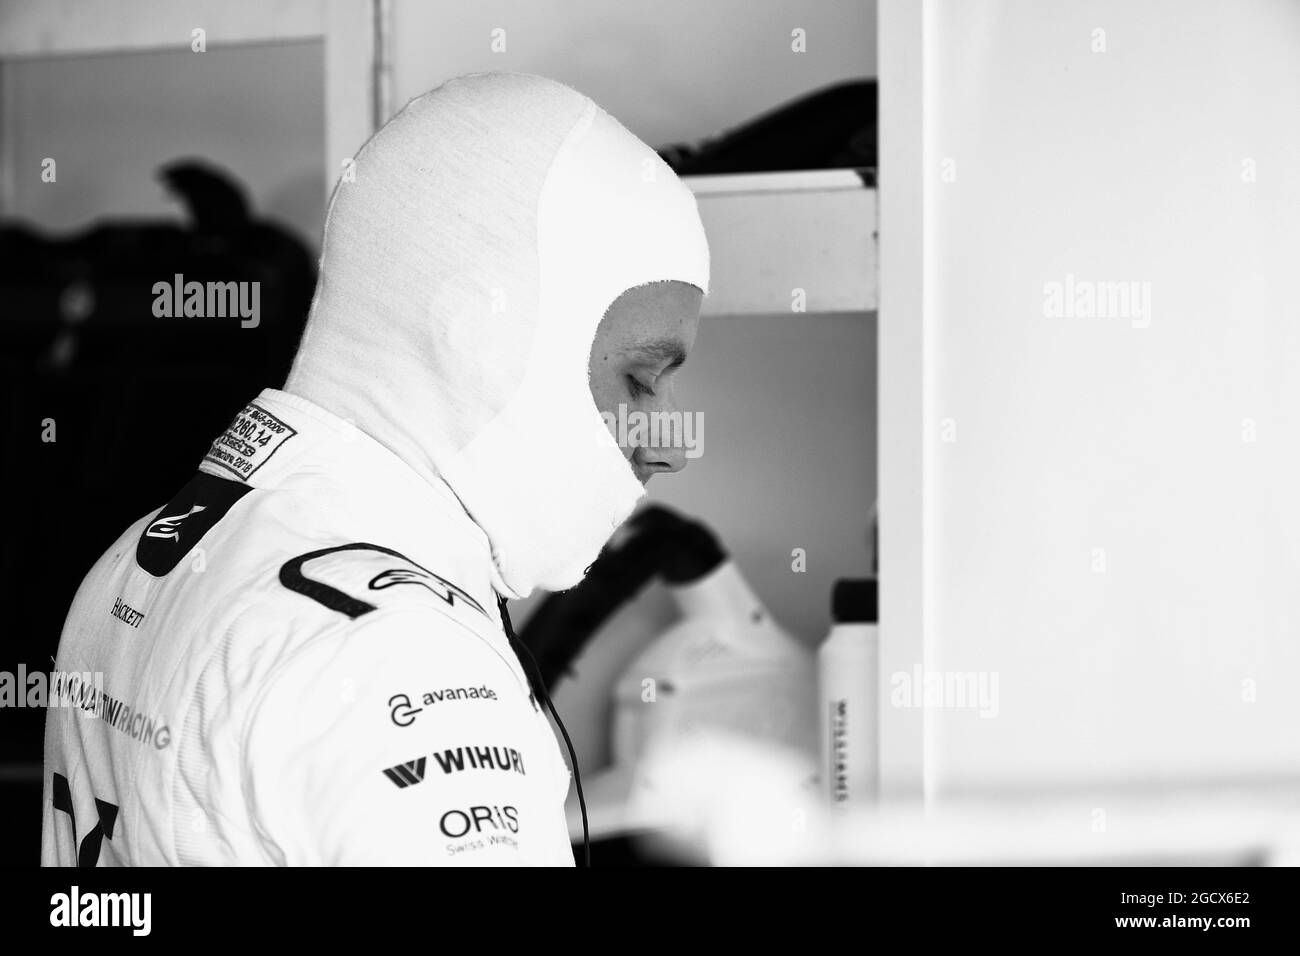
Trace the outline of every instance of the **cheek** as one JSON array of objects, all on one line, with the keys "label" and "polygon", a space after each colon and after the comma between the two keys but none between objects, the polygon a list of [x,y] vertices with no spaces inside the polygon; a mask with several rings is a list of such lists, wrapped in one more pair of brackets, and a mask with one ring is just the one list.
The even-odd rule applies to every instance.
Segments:
[{"label": "cheek", "polygon": [[608,362],[596,361],[592,365],[589,383],[592,397],[597,409],[602,413],[614,411],[618,401],[614,387],[614,378],[611,367]]},{"label": "cheek", "polygon": [[[589,384],[592,398],[598,412],[602,414],[605,424],[615,443],[619,443],[618,428],[620,404],[630,411],[636,403],[628,394],[624,376],[629,372],[612,358],[594,353],[589,365]],[[631,461],[636,451],[635,446],[619,444],[620,449],[627,460]]]}]

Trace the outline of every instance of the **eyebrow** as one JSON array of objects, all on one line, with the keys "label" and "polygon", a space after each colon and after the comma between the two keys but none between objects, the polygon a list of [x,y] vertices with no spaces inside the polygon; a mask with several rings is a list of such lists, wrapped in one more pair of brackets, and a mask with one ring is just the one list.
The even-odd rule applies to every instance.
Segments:
[{"label": "eyebrow", "polygon": [[675,339],[663,338],[640,343],[626,350],[635,353],[657,362],[666,362],[666,369],[675,369],[684,364],[687,356],[686,351],[681,342]]}]

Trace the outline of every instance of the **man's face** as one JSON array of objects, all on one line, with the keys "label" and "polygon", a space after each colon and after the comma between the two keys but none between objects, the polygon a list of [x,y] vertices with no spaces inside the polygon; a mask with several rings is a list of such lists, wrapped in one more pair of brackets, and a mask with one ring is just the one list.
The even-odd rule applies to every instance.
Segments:
[{"label": "man's face", "polygon": [[[703,294],[695,285],[665,280],[627,290],[609,307],[596,332],[589,363],[591,392],[596,405],[608,424],[636,412],[633,422],[639,417],[679,411],[674,392],[675,375],[695,342]],[[622,448],[638,479],[644,484],[656,473],[680,471],[687,463],[686,450],[678,440],[675,446],[652,447],[647,443],[629,442]],[[681,434],[681,430],[661,429],[661,439]],[[617,428],[610,428],[618,441]]]}]

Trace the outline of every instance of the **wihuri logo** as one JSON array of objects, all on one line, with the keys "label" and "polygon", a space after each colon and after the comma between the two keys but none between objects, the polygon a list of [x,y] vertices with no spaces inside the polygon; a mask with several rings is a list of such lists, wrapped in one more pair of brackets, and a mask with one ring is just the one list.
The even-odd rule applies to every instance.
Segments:
[{"label": "wihuri logo", "polygon": [[241,328],[256,328],[260,323],[260,282],[221,282],[211,281],[204,283],[196,281],[185,282],[182,274],[176,273],[171,284],[164,281],[156,282],[152,288],[154,296],[153,315],[160,318],[185,317],[214,318],[241,317]]},{"label": "wihuri logo", "polygon": [[1151,283],[1147,281],[1103,281],[1077,280],[1072,273],[1067,273],[1064,282],[1050,281],[1044,284],[1043,315],[1049,318],[1128,318],[1133,328],[1147,328],[1151,321]]},{"label": "wihuri logo", "polygon": [[151,894],[147,892],[139,893],[80,893],[78,886],[73,885],[69,893],[56,893],[51,896],[50,925],[56,927],[132,927],[134,936],[148,936],[151,930]]}]

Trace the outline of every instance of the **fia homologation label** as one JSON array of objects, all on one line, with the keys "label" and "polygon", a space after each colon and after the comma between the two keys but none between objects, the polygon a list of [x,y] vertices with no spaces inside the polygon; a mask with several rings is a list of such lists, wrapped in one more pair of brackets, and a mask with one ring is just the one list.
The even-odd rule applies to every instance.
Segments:
[{"label": "fia homologation label", "polygon": [[203,460],[223,468],[246,480],[265,463],[283,443],[298,432],[256,404],[249,404],[238,414],[225,432],[215,440]]}]

